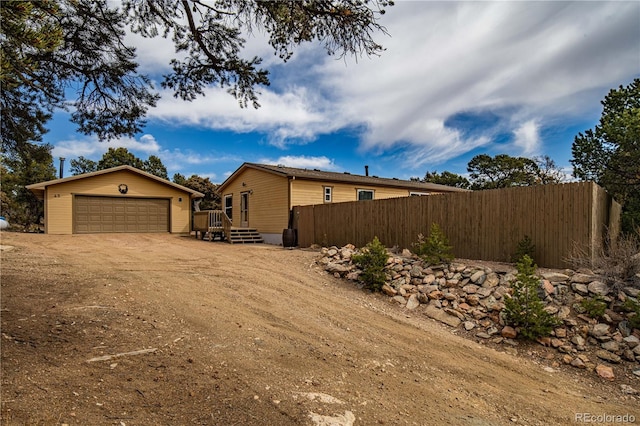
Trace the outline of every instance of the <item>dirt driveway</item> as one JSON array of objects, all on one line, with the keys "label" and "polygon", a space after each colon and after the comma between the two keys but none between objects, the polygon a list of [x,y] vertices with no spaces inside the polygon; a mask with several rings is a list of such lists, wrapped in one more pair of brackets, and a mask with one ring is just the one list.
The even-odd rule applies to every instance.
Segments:
[{"label": "dirt driveway", "polygon": [[320,254],[309,250],[290,250],[268,245],[232,245],[199,241],[192,237],[165,235],[110,235],[66,236],[2,233],[1,295],[2,353],[2,425],[372,425],[376,424],[441,425],[532,425],[575,424],[576,414],[631,416],[640,424],[640,403],[621,393],[616,384],[551,368],[544,363],[495,350],[465,339],[416,312],[408,313],[381,296],[368,294],[323,272],[315,263]]}]

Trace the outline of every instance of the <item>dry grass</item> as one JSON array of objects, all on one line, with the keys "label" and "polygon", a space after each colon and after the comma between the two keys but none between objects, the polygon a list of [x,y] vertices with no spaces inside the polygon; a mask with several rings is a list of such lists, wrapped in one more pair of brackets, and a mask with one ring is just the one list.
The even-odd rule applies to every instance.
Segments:
[{"label": "dry grass", "polygon": [[637,232],[619,237],[616,241],[610,243],[596,251],[596,254],[592,259],[589,255],[588,250],[578,247],[574,247],[573,253],[567,260],[575,269],[588,268],[601,277],[610,287],[613,291],[617,291],[624,287],[632,286],[640,288],[640,227]]}]

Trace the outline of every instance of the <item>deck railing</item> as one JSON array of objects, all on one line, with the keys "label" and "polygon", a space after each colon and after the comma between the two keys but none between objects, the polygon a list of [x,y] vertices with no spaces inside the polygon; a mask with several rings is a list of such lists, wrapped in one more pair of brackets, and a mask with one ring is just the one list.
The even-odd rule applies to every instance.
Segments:
[{"label": "deck railing", "polygon": [[215,233],[224,233],[224,237],[228,237],[230,235],[231,225],[231,221],[223,210],[206,210],[202,211],[194,212],[193,230],[197,232],[209,233],[210,237]]}]

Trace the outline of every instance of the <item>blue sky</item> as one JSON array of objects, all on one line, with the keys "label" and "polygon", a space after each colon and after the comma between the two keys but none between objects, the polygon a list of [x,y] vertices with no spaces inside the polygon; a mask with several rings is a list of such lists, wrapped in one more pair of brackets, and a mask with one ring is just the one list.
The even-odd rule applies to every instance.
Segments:
[{"label": "blue sky", "polygon": [[[260,89],[261,109],[242,109],[224,89],[210,87],[204,96],[190,103],[179,100],[156,84],[163,98],[149,113],[146,129],[134,137],[105,142],[75,132],[65,113],[56,113],[43,140],[53,145],[53,158],[66,157],[65,175],[69,175],[69,161],[81,155],[97,161],[109,147],[124,146],[143,159],[156,154],[168,168],[169,176],[198,174],[219,183],[246,161],[364,174],[364,165],[368,165],[372,175],[405,179],[435,170],[465,174],[468,161],[477,154],[527,156],[548,155],[570,174],[571,145],[576,133],[594,127],[601,115],[601,101],[611,88],[627,85],[640,74],[640,2],[519,2],[440,2],[399,0],[380,20],[390,35],[379,34],[376,40],[387,49],[381,56],[339,59],[327,55],[318,44],[303,45],[285,65],[274,54],[262,33],[247,38],[246,57],[263,56],[263,65],[270,71],[271,85]],[[149,40],[130,36],[129,43],[137,47],[141,70],[158,83],[175,53],[171,41],[159,38]]]}]

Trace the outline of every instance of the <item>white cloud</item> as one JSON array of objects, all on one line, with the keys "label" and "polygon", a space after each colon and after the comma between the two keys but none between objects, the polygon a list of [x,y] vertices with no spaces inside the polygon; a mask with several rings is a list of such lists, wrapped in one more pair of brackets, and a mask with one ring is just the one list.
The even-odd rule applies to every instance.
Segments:
[{"label": "white cloud", "polygon": [[149,118],[161,120],[166,123],[177,126],[194,126],[218,130],[229,130],[241,133],[257,131],[266,133],[271,144],[282,147],[289,143],[306,143],[312,141],[320,134],[335,131],[349,124],[343,120],[331,123],[330,104],[308,88],[296,86],[281,94],[265,89],[260,96],[261,108],[239,108],[237,102],[223,89],[215,87],[206,89],[205,95],[191,102],[185,102],[175,99],[165,90],[157,107],[150,110]]},{"label": "white cloud", "polygon": [[[465,111],[507,110],[511,116],[503,117],[502,127],[512,122],[526,124],[511,130],[519,136],[512,142],[523,154],[535,151],[540,142],[537,130],[545,120],[554,118],[556,114],[575,115],[593,107],[598,108],[601,95],[593,92],[597,88],[609,88],[622,78],[637,72],[639,54],[637,20],[640,6],[628,3],[589,3],[507,2],[433,3],[405,2],[389,10],[387,27],[393,38],[382,42],[388,48],[380,58],[349,65],[327,61],[318,68],[318,76],[323,75],[322,83],[335,93],[334,107],[353,120],[364,120],[367,125],[363,138],[363,148],[389,148],[402,142],[413,148],[412,159],[419,155],[436,160],[450,158],[489,142],[490,134],[470,136],[444,126],[446,119]],[[575,98],[589,92],[593,96],[590,103],[575,104]],[[607,44],[606,49],[592,49],[603,44]]]},{"label": "white cloud", "polygon": [[513,143],[524,156],[531,156],[537,154],[540,148],[540,143],[539,126],[536,120],[529,120],[523,124],[514,131],[515,139]]},{"label": "white cloud", "polygon": [[198,173],[189,171],[190,167],[207,166],[228,162],[239,163],[243,160],[238,156],[221,154],[211,151],[194,152],[190,150],[172,149],[165,149],[153,134],[144,134],[139,139],[127,138],[121,138],[106,142],[100,141],[97,137],[89,136],[82,139],[73,139],[57,141],[52,151],[53,158],[64,157],[68,160],[76,159],[81,156],[98,162],[109,148],[115,148],[124,147],[142,160],[146,160],[151,154],[159,157],[167,169],[170,177],[175,173],[182,173],[188,177],[193,174],[197,174],[203,177],[209,177],[214,182],[217,178],[216,173]]},{"label": "white cloud", "polygon": [[73,158],[81,156],[91,159],[98,160],[110,148],[114,148],[123,147],[134,153],[143,153],[147,155],[157,155],[160,151],[160,146],[153,135],[145,134],[138,139],[130,138],[121,138],[108,141],[100,141],[96,136],[89,136],[83,139],[75,139],[63,140],[56,143],[52,153],[53,157],[66,157]]},{"label": "white cloud", "polygon": [[[340,60],[329,57],[316,46],[305,46],[295,54],[291,62],[277,69],[273,86],[262,89],[260,109],[240,109],[234,99],[221,88],[206,89],[206,96],[189,103],[176,100],[168,91],[148,117],[172,124],[238,132],[263,132],[269,143],[281,147],[291,144],[309,143],[321,135],[347,128],[360,130],[361,150],[384,154],[403,146],[407,161],[413,166],[442,162],[482,146],[489,148],[498,132],[514,135],[503,148],[521,156],[541,151],[545,145],[539,131],[551,122],[568,121],[598,113],[603,95],[611,88],[626,83],[638,74],[640,51],[638,22],[640,3],[629,2],[397,2],[381,21],[392,36],[377,35],[377,39],[387,48],[380,57]],[[477,130],[471,122],[466,128],[446,126],[448,119],[469,112],[495,112],[500,119],[493,128]],[[276,64],[263,34],[249,43],[250,51],[266,58],[270,66]],[[158,63],[157,53],[145,56],[151,65]]]},{"label": "white cloud", "polygon": [[275,160],[267,159],[266,158],[259,160],[259,163],[275,165],[281,164],[289,167],[313,169],[320,169],[326,171],[338,170],[338,168],[334,161],[324,156],[315,157],[313,156],[282,156]]}]

